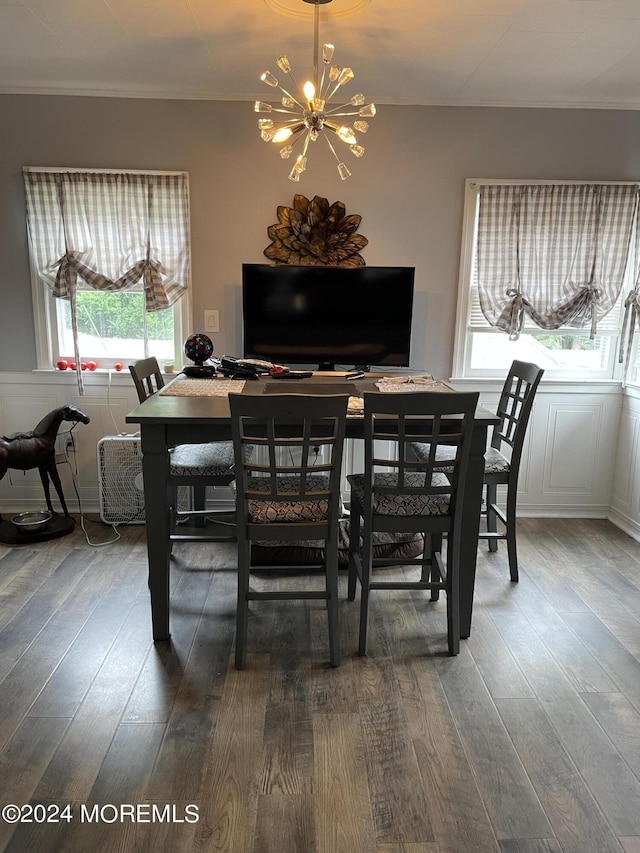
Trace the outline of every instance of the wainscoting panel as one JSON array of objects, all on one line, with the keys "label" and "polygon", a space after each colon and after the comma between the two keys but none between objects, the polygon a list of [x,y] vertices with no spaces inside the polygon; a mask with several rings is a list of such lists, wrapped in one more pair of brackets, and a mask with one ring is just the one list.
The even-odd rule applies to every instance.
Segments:
[{"label": "wainscoting panel", "polygon": [[623,401],[617,437],[617,454],[612,487],[610,519],[639,541],[640,539],[640,397],[637,391],[627,388]]},{"label": "wainscoting panel", "polygon": [[[616,456],[615,437],[618,431],[622,394],[619,384],[611,382],[588,386],[558,381],[547,381],[543,379],[536,396],[523,453],[518,492],[518,512],[519,516],[554,517],[609,517],[611,512],[611,489]],[[501,382],[482,382],[456,379],[451,382],[460,391],[481,390],[480,403],[495,411]]]},{"label": "wainscoting panel", "polygon": [[550,403],[548,408],[547,433],[546,445],[549,450],[545,458],[543,488],[545,494],[554,493],[578,492],[585,495],[594,494],[596,475],[597,445],[601,427],[602,413],[600,405],[590,406],[576,406],[573,401]]}]

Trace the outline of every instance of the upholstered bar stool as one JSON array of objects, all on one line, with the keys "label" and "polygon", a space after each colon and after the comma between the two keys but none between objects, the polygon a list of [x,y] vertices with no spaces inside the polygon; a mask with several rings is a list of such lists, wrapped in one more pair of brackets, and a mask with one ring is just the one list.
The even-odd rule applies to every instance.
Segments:
[{"label": "upholstered bar stool", "polygon": [[[170,535],[172,541],[222,541],[236,538],[234,511],[206,509],[206,486],[226,486],[234,481],[234,455],[232,442],[213,442],[211,443],[178,445],[170,450],[170,472],[169,479],[171,491],[170,501],[172,508],[172,527]],[[134,362],[129,368],[140,402],[159,391],[164,385],[164,379],[155,356]],[[187,486],[193,489],[192,509],[178,511],[177,506],[177,486]],[[198,533],[179,533],[176,522],[187,518],[195,518],[198,525]],[[205,521],[208,516],[226,529],[212,533],[205,532]]]},{"label": "upholstered bar stool", "polygon": [[[338,615],[338,521],[341,507],[340,492],[340,476],[348,395],[277,395],[249,396],[229,394],[235,460],[238,543],[238,586],[235,664],[238,669],[245,667],[248,630],[249,602],[255,600],[292,599],[323,599],[327,606],[330,661],[334,667],[341,661]],[[252,564],[252,543],[297,543],[312,540],[323,545],[319,564],[265,566]],[[309,574],[322,569],[324,580],[322,589],[297,588],[256,590],[250,584],[251,572],[259,571],[264,579],[266,573],[276,571],[279,577],[288,572]],[[247,460],[246,446],[255,446],[255,454]]]},{"label": "upholstered bar stool", "polygon": [[[489,550],[496,552],[499,539],[506,539],[511,581],[517,582],[519,578],[516,532],[517,489],[523,446],[536,392],[544,371],[535,364],[514,360],[505,381],[498,405],[497,414],[501,422],[494,428],[491,443],[485,454],[485,467],[484,474],[486,531],[481,531],[478,538],[489,540]],[[429,446],[421,443],[414,443],[411,448],[419,459],[425,458],[430,452]],[[497,501],[497,489],[498,485],[506,485],[506,510],[501,509]],[[451,453],[446,446],[438,449],[438,459],[445,462]],[[505,529],[497,530],[497,521],[501,522]]]},{"label": "upholstered bar stool", "polygon": [[[370,592],[381,589],[430,589],[432,600],[437,600],[440,591],[445,591],[447,600],[447,636],[449,653],[455,656],[459,651],[459,571],[461,544],[463,503],[474,418],[479,393],[414,392],[414,393],[364,394],[365,473],[348,475],[351,488],[351,518],[348,598],[354,600],[358,577],[361,585],[359,652],[363,655],[367,653]],[[423,553],[415,559],[374,559],[372,553],[373,534],[378,531],[399,533],[420,532],[424,539]],[[420,573],[409,581],[399,575],[381,581],[373,572],[373,568],[400,566],[417,566]],[[418,439],[429,444],[430,451],[417,461],[409,447]],[[436,454],[444,441],[452,453],[445,474]],[[446,561],[442,558],[443,534],[447,534]]]}]

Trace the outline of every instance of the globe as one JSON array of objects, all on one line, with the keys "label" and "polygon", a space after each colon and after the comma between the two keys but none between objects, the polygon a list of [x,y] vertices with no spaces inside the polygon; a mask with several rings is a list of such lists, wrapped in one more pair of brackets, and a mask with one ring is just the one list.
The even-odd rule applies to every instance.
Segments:
[{"label": "globe", "polygon": [[208,359],[213,354],[214,348],[212,341],[208,336],[200,333],[196,333],[187,338],[184,345],[184,351],[187,357],[197,365],[202,365],[204,361]]}]

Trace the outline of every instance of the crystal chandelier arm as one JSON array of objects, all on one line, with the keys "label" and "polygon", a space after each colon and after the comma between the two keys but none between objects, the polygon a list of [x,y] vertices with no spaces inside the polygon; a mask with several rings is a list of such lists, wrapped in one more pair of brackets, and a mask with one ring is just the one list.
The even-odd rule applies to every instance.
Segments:
[{"label": "crystal chandelier arm", "polygon": [[345,164],[341,161],[336,152],[327,134],[324,134],[324,138],[326,139],[327,143],[337,162],[337,168],[339,175],[342,180],[346,180],[351,174]]},{"label": "crystal chandelier arm", "polygon": [[337,162],[340,162],[340,158],[336,152],[334,147],[328,135],[326,133],[324,136],[330,149]]},{"label": "crystal chandelier arm", "polygon": [[254,107],[254,111],[258,113],[266,113],[268,114],[274,112],[296,116],[299,114],[293,110],[276,107],[270,104],[260,101],[256,101]]},{"label": "crystal chandelier arm", "polygon": [[326,115],[339,116],[348,116],[359,115],[359,110],[351,111],[337,112],[344,107],[348,106],[350,104],[345,104],[337,106],[332,109],[326,111]]},{"label": "crystal chandelier arm", "polygon": [[[278,85],[278,87],[284,94],[286,96],[297,105],[299,109],[304,109],[303,104],[293,95],[282,86]],[[290,77],[294,87],[294,89],[298,87],[292,75],[289,72],[289,77]]]},{"label": "crystal chandelier arm", "polygon": [[347,84],[355,76],[351,68],[346,67],[341,70],[332,90],[326,94],[325,98],[328,102],[333,97],[340,87]]}]

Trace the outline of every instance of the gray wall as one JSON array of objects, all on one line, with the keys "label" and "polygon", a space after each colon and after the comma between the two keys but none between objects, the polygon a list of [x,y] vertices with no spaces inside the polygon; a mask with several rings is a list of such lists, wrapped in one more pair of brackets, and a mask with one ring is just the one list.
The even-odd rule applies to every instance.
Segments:
[{"label": "gray wall", "polygon": [[190,172],[192,240],[194,330],[202,329],[204,309],[220,309],[221,332],[213,336],[217,354],[238,352],[240,344],[239,286],[242,262],[267,262],[262,253],[269,240],[265,229],[277,220],[276,206],[291,204],[295,192],[343,201],[349,213],[362,214],[360,232],[370,240],[363,254],[368,265],[402,264],[416,266],[413,367],[430,369],[438,378],[450,375],[452,355],[464,181],[467,177],[636,180],[640,178],[640,113],[612,111],[382,106],[363,142],[368,150],[362,161],[344,153],[353,177],[342,183],[327,149],[321,142],[310,154],[308,169],[298,185],[287,180],[288,168],[274,147],[259,141],[256,115],[249,103],[38,96],[0,96],[4,130],[0,159],[0,292],[5,308],[0,313],[0,371],[29,370],[36,367],[21,169],[22,165],[183,170]]}]

